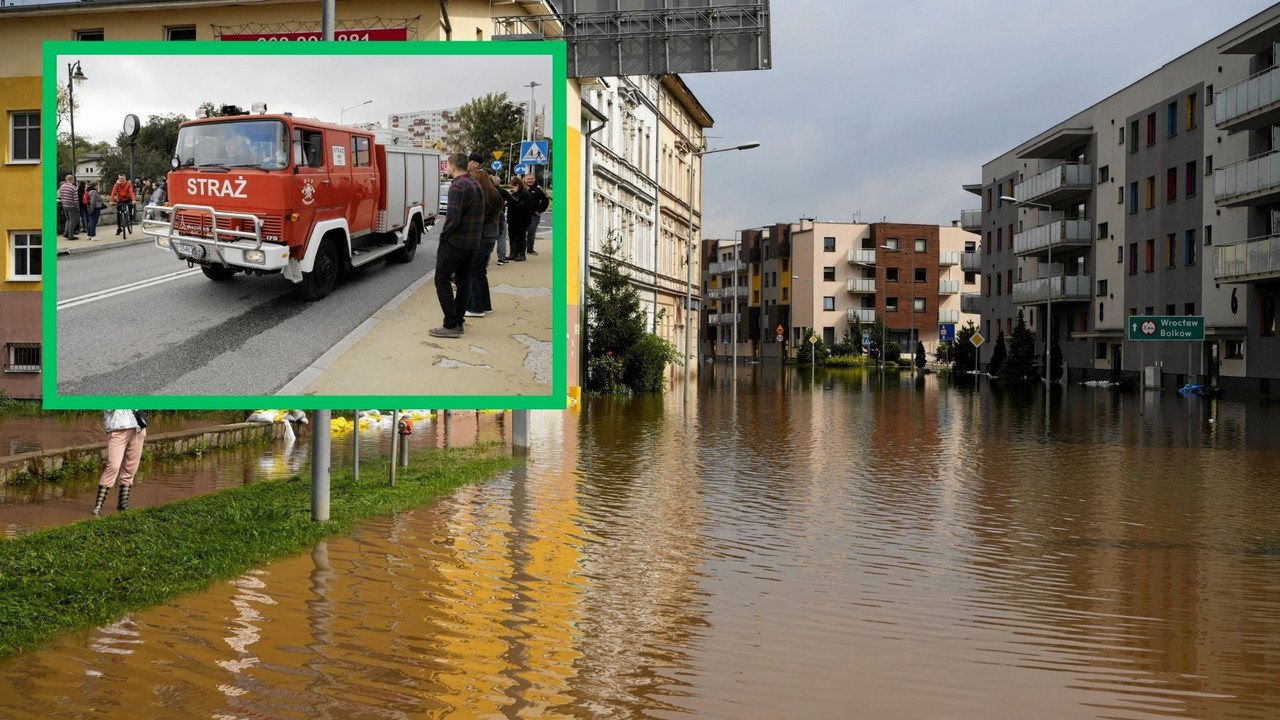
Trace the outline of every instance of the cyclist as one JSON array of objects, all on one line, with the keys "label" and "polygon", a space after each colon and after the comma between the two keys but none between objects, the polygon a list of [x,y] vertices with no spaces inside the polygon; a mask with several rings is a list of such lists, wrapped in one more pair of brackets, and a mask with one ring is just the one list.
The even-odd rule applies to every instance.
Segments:
[{"label": "cyclist", "polygon": [[122,172],[110,193],[110,202],[115,206],[117,215],[117,230],[116,235],[123,235],[127,238],[127,228],[132,225],[132,214],[133,204],[136,198],[132,185],[126,179]]}]

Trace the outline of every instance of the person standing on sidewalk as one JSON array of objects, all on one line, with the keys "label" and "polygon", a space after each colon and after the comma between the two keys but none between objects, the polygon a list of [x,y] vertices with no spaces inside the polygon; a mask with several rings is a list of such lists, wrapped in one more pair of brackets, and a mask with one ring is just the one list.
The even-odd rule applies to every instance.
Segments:
[{"label": "person standing on sidewalk", "polygon": [[[125,175],[121,173],[110,194],[110,202],[115,205],[117,216],[122,212],[129,213],[135,198],[135,194],[132,185],[126,180]],[[117,220],[117,230],[116,234],[120,235],[124,233],[123,226]]]},{"label": "person standing on sidewalk", "polygon": [[139,465],[146,436],[147,418],[142,410],[104,410],[104,427],[108,437],[107,460],[100,478],[93,515],[99,516],[112,487],[119,481],[120,487],[117,507],[120,512],[129,509],[129,499],[135,475]]},{"label": "person standing on sidewalk", "polygon": [[534,250],[536,233],[540,223],[540,216],[549,206],[549,199],[536,176],[532,171],[524,177],[524,182],[532,200],[532,210],[530,220],[526,232],[525,250],[528,254],[537,255],[538,253]]},{"label": "person standing on sidewalk", "polygon": [[435,284],[444,319],[442,326],[428,331],[431,336],[446,338],[458,338],[463,334],[466,308],[469,297],[469,283],[471,263],[479,245],[484,226],[485,202],[481,186],[466,173],[467,156],[460,152],[449,155],[447,172],[452,181],[449,189],[446,219],[441,231],[435,270]]},{"label": "person standing on sidewalk", "polygon": [[87,184],[82,181],[77,184],[77,196],[80,212],[80,222],[79,227],[88,227],[88,213],[89,207],[87,195]]},{"label": "person standing on sidewalk", "polygon": [[484,198],[485,208],[483,228],[480,243],[471,263],[470,270],[468,302],[465,317],[481,317],[492,312],[492,307],[487,274],[489,259],[493,252],[497,241],[504,204],[493,179],[486,170],[477,168],[467,174],[480,185]]},{"label": "person standing on sidewalk", "polygon": [[64,224],[63,237],[68,240],[76,240],[80,216],[80,199],[77,195],[77,186],[72,175],[68,174],[64,179],[64,183],[58,188],[58,203],[64,218]]},{"label": "person standing on sidewalk", "polygon": [[87,228],[90,241],[96,241],[96,230],[101,215],[102,209],[106,207],[106,203],[103,199],[99,191],[100,185],[99,181],[94,180],[89,183],[88,196],[89,196],[88,211],[88,219]]},{"label": "person standing on sidewalk", "polygon": [[510,242],[510,251],[509,260],[521,262],[526,260],[526,235],[532,212],[532,199],[521,177],[514,177],[511,182],[510,188],[514,201],[510,205],[508,212],[508,226]]}]

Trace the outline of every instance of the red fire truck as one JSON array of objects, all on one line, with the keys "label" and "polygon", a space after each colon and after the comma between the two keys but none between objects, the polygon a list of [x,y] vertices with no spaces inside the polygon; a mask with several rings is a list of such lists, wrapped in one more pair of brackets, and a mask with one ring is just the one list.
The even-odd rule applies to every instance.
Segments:
[{"label": "red fire truck", "polygon": [[155,238],[156,245],[201,270],[211,280],[223,282],[239,272],[256,275],[280,273],[296,284],[307,299],[318,300],[330,293],[338,279],[349,270],[385,257],[395,262],[411,262],[424,233],[436,221],[439,154],[433,151],[399,145],[371,131],[265,112],[194,120],[181,124],[168,183],[168,204],[147,206],[142,231]]}]

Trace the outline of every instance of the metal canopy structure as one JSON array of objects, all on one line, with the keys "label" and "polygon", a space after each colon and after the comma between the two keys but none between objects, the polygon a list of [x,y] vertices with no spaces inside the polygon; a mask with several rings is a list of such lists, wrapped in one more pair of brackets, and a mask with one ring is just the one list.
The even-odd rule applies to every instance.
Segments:
[{"label": "metal canopy structure", "polygon": [[771,65],[768,0],[703,0],[698,7],[687,7],[688,0],[564,0],[565,13],[494,17],[494,40],[563,40],[568,44],[567,73],[569,77],[602,77],[769,69]]}]

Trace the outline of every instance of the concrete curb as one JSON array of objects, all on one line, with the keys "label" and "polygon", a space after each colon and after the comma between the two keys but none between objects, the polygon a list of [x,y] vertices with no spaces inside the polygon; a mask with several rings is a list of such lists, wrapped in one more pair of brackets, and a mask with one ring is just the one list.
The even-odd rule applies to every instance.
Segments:
[{"label": "concrete curb", "polygon": [[124,240],[109,240],[92,243],[88,241],[69,241],[73,242],[84,242],[89,244],[81,246],[68,246],[65,241],[59,243],[57,251],[58,257],[93,253],[119,247],[123,247],[155,242],[152,238],[144,237]]}]

